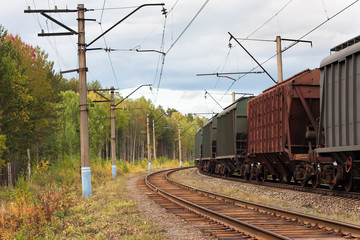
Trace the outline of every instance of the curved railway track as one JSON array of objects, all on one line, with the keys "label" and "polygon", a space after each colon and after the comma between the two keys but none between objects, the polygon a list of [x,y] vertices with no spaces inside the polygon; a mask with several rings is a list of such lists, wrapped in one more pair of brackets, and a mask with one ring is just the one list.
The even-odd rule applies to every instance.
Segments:
[{"label": "curved railway track", "polygon": [[322,195],[342,198],[359,200],[360,198],[360,193],[358,192],[348,192],[337,190],[331,190],[325,187],[315,188],[308,186],[302,187],[302,186],[291,183],[290,184],[285,182],[273,181],[268,179],[268,181],[264,181],[249,180],[242,178],[234,176],[227,177],[223,177],[215,174],[211,174],[207,172],[201,171],[199,170],[200,173],[206,175],[213,177],[220,178],[224,178],[228,180],[233,181],[247,183],[256,185],[272,187],[286,189],[303,192],[313,193]]},{"label": "curved railway track", "polygon": [[360,226],[353,225],[283,210],[236,199],[187,186],[176,182],[168,177],[170,174],[180,169],[171,169],[149,174],[145,179],[145,184],[156,193],[151,196],[155,201],[159,203],[164,207],[178,215],[190,221],[194,222],[203,229],[203,231],[209,232],[221,239],[249,239],[251,238],[264,239],[348,239],[355,238],[360,239]]}]

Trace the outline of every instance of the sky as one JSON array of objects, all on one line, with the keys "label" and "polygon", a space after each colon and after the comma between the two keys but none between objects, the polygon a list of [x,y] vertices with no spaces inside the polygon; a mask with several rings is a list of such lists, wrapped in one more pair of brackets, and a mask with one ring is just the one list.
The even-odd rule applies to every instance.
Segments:
[{"label": "sky", "polygon": [[[255,62],[234,40],[229,41],[229,32],[238,39],[247,39],[238,41],[260,62],[273,78],[277,80],[276,51],[275,36],[287,39],[299,39],[313,42],[300,42],[283,53],[283,74],[285,79],[307,68],[313,69],[318,67],[322,59],[330,54],[330,48],[359,35],[360,23],[360,3],[356,0],[237,0],[165,0],[161,1],[131,0],[89,0],[85,1],[63,0],[12,0],[3,5],[0,10],[0,23],[9,33],[18,34],[24,42],[39,47],[47,53],[49,60],[54,62],[54,68],[57,72],[78,68],[77,43],[77,36],[38,37],[38,32],[65,32],[62,28],[39,14],[24,13],[24,9],[55,9],[76,9],[78,4],[83,3],[88,10],[84,18],[96,20],[86,22],[85,37],[87,44],[96,38],[139,6],[148,3],[165,3],[167,15],[162,15],[162,6],[148,6],[141,8],[87,48],[110,48],[114,50],[110,52],[99,50],[87,51],[86,61],[88,69],[87,82],[98,80],[104,88],[114,86],[122,96],[126,96],[141,84],[153,84],[152,89],[143,86],[129,98],[144,96],[152,101],[156,106],[161,105],[164,109],[175,108],[184,114],[191,113],[208,113],[219,112],[232,101],[231,92],[235,92],[238,98],[243,93],[258,94],[275,83],[265,74],[234,74],[217,77],[216,75],[196,76],[200,74],[225,73],[260,71]],[[77,32],[77,13],[48,14]],[[293,41],[282,41],[282,49],[290,46]],[[65,78],[77,77],[76,73],[63,74]],[[166,53],[165,55],[154,52],[140,52],[143,50],[154,50]]]}]

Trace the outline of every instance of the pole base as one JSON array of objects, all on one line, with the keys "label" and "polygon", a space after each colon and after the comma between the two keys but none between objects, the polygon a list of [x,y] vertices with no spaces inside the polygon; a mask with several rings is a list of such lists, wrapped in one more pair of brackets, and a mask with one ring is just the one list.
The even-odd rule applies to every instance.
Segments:
[{"label": "pole base", "polygon": [[149,162],[148,165],[148,171],[151,171],[151,162]]},{"label": "pole base", "polygon": [[84,198],[91,196],[91,174],[90,167],[83,167],[81,168],[82,180],[82,194]]},{"label": "pole base", "polygon": [[118,174],[117,173],[116,165],[112,165],[112,178],[116,178],[114,177]]},{"label": "pole base", "polygon": [[179,166],[182,167],[182,162],[181,160]]}]

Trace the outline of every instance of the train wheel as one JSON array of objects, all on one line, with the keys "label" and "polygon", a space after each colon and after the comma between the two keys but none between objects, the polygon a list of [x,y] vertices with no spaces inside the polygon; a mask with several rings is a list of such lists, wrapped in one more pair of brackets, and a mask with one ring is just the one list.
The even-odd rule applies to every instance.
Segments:
[{"label": "train wheel", "polygon": [[302,187],[304,187],[308,184],[308,180],[304,180],[306,179],[302,180],[301,179],[300,183]]},{"label": "train wheel", "polygon": [[336,189],[336,185],[333,183],[329,183],[329,189],[332,191]]},{"label": "train wheel", "polygon": [[343,184],[346,192],[347,192],[351,191],[353,184],[353,178],[351,173],[347,173],[349,174],[345,174],[344,184],[343,182]]},{"label": "train wheel", "polygon": [[257,182],[262,182],[262,180],[263,174],[262,174],[259,172],[257,172],[255,178]]},{"label": "train wheel", "polygon": [[272,180],[275,181],[276,181],[277,177],[277,175],[272,175]]},{"label": "train wheel", "polygon": [[291,183],[292,176],[286,176],[286,180],[287,184]]},{"label": "train wheel", "polygon": [[299,181],[294,177],[294,184],[297,185]]},{"label": "train wheel", "polygon": [[312,176],[311,180],[312,184],[312,186],[314,189],[318,187],[320,184],[320,178],[319,173],[317,173],[313,176]]}]

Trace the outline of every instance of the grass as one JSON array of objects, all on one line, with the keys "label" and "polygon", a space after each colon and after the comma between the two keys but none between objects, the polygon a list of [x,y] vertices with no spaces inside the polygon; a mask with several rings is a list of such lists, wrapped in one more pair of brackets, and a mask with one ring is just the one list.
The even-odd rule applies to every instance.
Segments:
[{"label": "grass", "polygon": [[[14,188],[0,188],[0,239],[124,239],[162,239],[161,233],[154,225],[147,222],[137,208],[137,202],[132,201],[125,187],[126,181],[132,177],[147,173],[148,164],[145,159],[134,164],[121,161],[117,161],[117,178],[111,179],[111,160],[94,159],[91,163],[92,196],[86,199],[81,198],[80,164],[79,156],[72,156],[51,164],[44,159],[37,165],[33,167],[32,181],[28,182],[21,177]],[[180,163],[176,160],[170,160],[166,158],[160,158],[152,161],[152,172],[161,169],[178,167]],[[185,166],[193,163],[184,163]]]},{"label": "grass", "polygon": [[122,175],[117,177],[113,180],[96,187],[93,192],[93,196],[86,200],[82,200],[70,210],[72,213],[65,217],[61,215],[55,217],[51,224],[46,227],[44,238],[51,239],[140,239],[161,239],[161,233],[157,231],[155,227],[150,224],[141,217],[141,213],[137,208],[137,203],[132,201],[124,187],[126,182],[131,175]]}]

